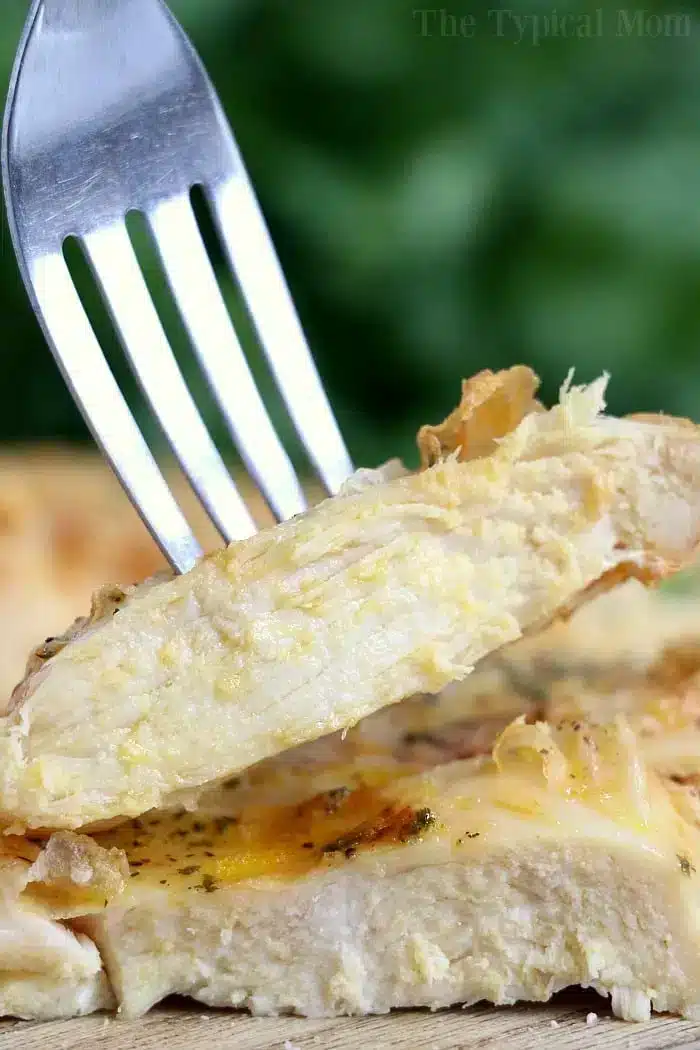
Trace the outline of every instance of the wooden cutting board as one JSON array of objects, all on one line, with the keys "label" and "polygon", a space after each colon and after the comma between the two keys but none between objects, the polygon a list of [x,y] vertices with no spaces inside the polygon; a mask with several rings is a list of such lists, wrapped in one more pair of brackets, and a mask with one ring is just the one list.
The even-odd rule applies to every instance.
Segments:
[{"label": "wooden cutting board", "polygon": [[[487,1050],[615,1050],[683,1050],[700,1047],[700,1024],[660,1016],[647,1024],[630,1024],[612,1018],[603,1000],[585,992],[562,995],[546,1007],[521,1006],[501,1009],[487,1008],[455,1009],[434,1014],[416,1011],[359,1019],[307,1020],[294,1018],[254,1019],[222,1011],[205,1011],[190,1002],[172,1001],[135,1022],[124,1022],[99,1015],[69,1021],[40,1024],[25,1022],[0,1022],[0,1050],[202,1050]],[[587,1014],[596,1012],[596,1024],[587,1024]]]}]

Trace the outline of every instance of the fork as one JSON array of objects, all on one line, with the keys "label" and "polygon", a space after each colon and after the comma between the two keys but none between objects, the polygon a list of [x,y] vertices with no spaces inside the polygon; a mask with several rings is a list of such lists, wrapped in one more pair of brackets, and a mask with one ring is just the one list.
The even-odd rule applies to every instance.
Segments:
[{"label": "fork", "polygon": [[25,285],[49,346],[90,429],[144,521],[176,572],[187,571],[202,551],[134,419],[92,329],[63,256],[64,240],[76,236],[90,265],[128,361],[182,469],[226,542],[252,534],[256,527],[202,419],[174,357],[131,243],[125,221],[129,211],[141,211],[148,223],[171,292],[197,358],[243,460],[279,521],[306,510],[304,492],[260,397],[217,282],[191,204],[191,188],[202,187],[267,362],[304,447],[327,492],[334,494],[353,468],[309,350],[267,228],[232,133],[210,79],[185,34],[162,0],[34,0],[15,59],[3,127],[2,168],[9,227]]}]

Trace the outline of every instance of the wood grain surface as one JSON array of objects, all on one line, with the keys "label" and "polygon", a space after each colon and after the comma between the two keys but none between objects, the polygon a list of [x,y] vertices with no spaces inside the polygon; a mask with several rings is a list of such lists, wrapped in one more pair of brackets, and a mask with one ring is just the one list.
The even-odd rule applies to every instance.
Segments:
[{"label": "wood grain surface", "polygon": [[[395,1013],[387,1016],[356,1019],[308,1020],[293,1018],[257,1019],[223,1011],[207,1011],[190,1002],[172,1000],[137,1021],[127,1022],[99,1015],[69,1021],[45,1023],[0,1022],[0,1050],[195,1050],[483,1050],[490,1047],[500,1050],[649,1050],[687,1050],[700,1047],[700,1024],[661,1016],[646,1024],[626,1023],[613,1018],[604,1001],[591,994],[574,992],[560,996],[546,1007],[526,1005],[499,1009],[484,1007],[444,1011],[434,1014],[420,1011]],[[587,1014],[597,1013],[597,1024],[587,1024]]]}]

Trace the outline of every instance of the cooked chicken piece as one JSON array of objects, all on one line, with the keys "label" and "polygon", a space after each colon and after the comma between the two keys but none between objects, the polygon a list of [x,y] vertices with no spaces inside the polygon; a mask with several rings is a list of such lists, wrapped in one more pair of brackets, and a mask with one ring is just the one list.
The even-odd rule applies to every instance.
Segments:
[{"label": "cooked chicken piece", "polygon": [[[452,894],[456,879],[451,866],[432,865],[429,889],[420,889],[425,854],[415,854],[419,833],[427,836],[434,825],[424,809],[436,815],[462,791],[472,836],[475,816],[491,829],[495,768],[487,756],[505,724],[522,711],[530,718],[548,713],[541,699],[550,687],[583,690],[591,719],[605,720],[616,707],[616,689],[624,690],[627,719],[645,735],[639,740],[643,755],[665,759],[664,784],[679,815],[693,827],[699,825],[700,741],[690,730],[692,669],[676,659],[700,634],[700,603],[670,600],[631,582],[579,609],[571,619],[488,659],[468,680],[436,697],[417,698],[378,712],[344,734],[338,733],[266,760],[202,796],[197,813],[153,813],[98,839],[109,851],[93,848],[88,903],[101,904],[102,888],[112,903],[101,919],[73,921],[78,929],[100,930],[99,938],[118,980],[128,973],[126,1008],[137,1012],[145,1006],[134,987],[143,980],[145,997],[201,987],[203,1000],[230,1002],[227,981],[246,982],[227,959],[228,928],[242,912],[245,931],[266,930],[265,908],[277,923],[269,951],[291,959],[298,932],[298,911],[320,886],[321,897],[307,941],[321,921],[328,901],[385,901],[398,885],[397,905],[405,916],[406,893],[423,894],[424,910],[443,915],[446,878]],[[532,826],[519,810],[542,799],[542,785],[531,787],[532,771],[509,781],[511,751],[522,744],[522,728],[510,727],[496,750],[502,769],[494,829],[516,826],[514,840],[528,851],[554,847],[552,857],[568,856],[573,834],[568,817],[582,817],[586,851],[603,850],[597,863],[606,866],[605,841],[590,835],[600,819],[578,805],[585,792],[607,791],[607,774],[584,787],[583,773],[565,807],[567,833],[562,840],[551,825],[543,847],[540,826],[560,812],[549,810]],[[75,876],[61,914],[77,916],[86,904],[76,899],[74,846],[90,840],[59,832],[42,855],[38,845],[11,839],[33,863],[34,892],[56,904],[56,889],[40,885],[73,867]],[[2,1011],[47,1016],[69,1012],[73,985],[67,980],[58,1006],[32,1000],[36,982],[23,975],[17,986],[24,998],[0,1000]],[[472,867],[456,874],[467,884],[493,862],[475,848],[483,836],[463,838],[454,860]],[[325,962],[347,946],[331,911],[321,937]],[[386,912],[372,908],[377,938],[403,921],[388,903]],[[114,897],[123,874],[114,845],[128,850],[132,877],[126,896]],[[292,996],[301,976],[293,968],[289,980],[278,962],[274,994]],[[517,937],[517,921],[512,908],[499,918],[491,900],[487,921]],[[648,705],[651,700],[669,715],[648,734]],[[423,769],[474,756],[430,777],[415,776]],[[539,764],[548,748],[539,726],[522,755],[536,738]],[[635,766],[629,753],[617,773],[635,780]],[[555,861],[549,859],[540,872],[550,878]],[[680,721],[688,727],[686,734],[669,733]],[[174,959],[164,965],[164,955],[162,937]],[[371,871],[351,865],[367,862],[373,850]],[[421,941],[419,929],[415,957],[419,966]],[[490,852],[504,843],[491,837]],[[316,987],[320,974],[312,967],[312,982]],[[410,970],[403,994],[410,997]],[[281,912],[291,909],[292,926]],[[252,1008],[266,1009],[259,997]],[[626,921],[640,921],[636,910]],[[568,928],[558,933],[560,947]],[[446,962],[435,952],[438,968]],[[507,871],[500,881],[516,878]]]},{"label": "cooked chicken piece", "polygon": [[637,736],[645,760],[671,784],[700,776],[700,600],[666,595],[632,580],[582,606],[570,617],[488,656],[466,680],[449,685],[437,695],[419,695],[374,713],[350,729],[300,746],[260,762],[227,781],[198,794],[199,809],[215,815],[237,815],[251,804],[273,806],[294,803],[335,788],[339,782],[352,788],[380,788],[394,780],[457,760],[489,755],[500,733],[517,717],[552,722],[579,720],[603,724],[623,713]]},{"label": "cooked chicken piece", "polygon": [[73,932],[64,920],[101,909],[122,893],[128,877],[128,867],[121,851],[104,851],[88,838],[61,831],[51,839],[42,851],[36,843],[12,835],[0,839],[0,1014],[33,1019],[49,1019],[79,1015],[114,1006],[114,999],[95,944],[82,933]]},{"label": "cooked chicken piece", "polygon": [[209,1005],[244,1007],[259,1015],[289,1011],[312,1016],[385,1011],[398,1007],[545,999],[568,985],[590,986],[611,997],[614,1013],[629,1019],[646,1020],[651,1007],[695,1018],[700,1012],[700,831],[679,813],[663,786],[641,761],[633,734],[623,722],[603,728],[568,725],[558,728],[514,722],[497,740],[493,757],[455,763],[376,788],[348,788],[340,778],[335,789],[294,805],[249,806],[228,819],[222,812],[149,816],[96,836],[100,845],[125,849],[133,874],[123,897],[81,924],[99,946],[123,1014],[136,1016],[170,993],[186,994]]},{"label": "cooked chicken piece", "polygon": [[638,580],[630,579],[583,604],[566,620],[558,620],[539,633],[526,636],[495,654],[492,663],[507,670],[510,676],[520,679],[533,679],[533,686],[539,687],[564,676],[580,679],[590,686],[611,686],[644,678],[652,666],[671,652],[692,646],[700,640],[700,591],[680,595],[665,588],[646,588]]},{"label": "cooked chicken piece", "polygon": [[462,396],[459,404],[442,423],[436,426],[426,425],[419,429],[417,440],[423,467],[431,466],[457,450],[462,461],[491,454],[497,447],[498,441],[512,431],[526,415],[536,411],[544,411],[543,407],[534,397],[540,382],[531,370],[524,366],[515,366],[506,372],[494,374],[488,369],[462,384]]},{"label": "cooked chicken piece", "polygon": [[[88,607],[92,593],[107,582],[129,585],[167,567],[163,557],[106,462],[96,453],[74,448],[34,445],[9,451],[0,449],[0,634],[3,640],[0,655],[0,709],[23,674],[27,654],[40,638],[55,635]],[[211,551],[221,544],[219,535],[179,471],[166,466],[167,478],[205,550]],[[259,493],[244,477],[236,477],[237,485],[260,526],[273,524],[273,519]],[[309,497],[319,498],[314,489]]]},{"label": "cooked chicken piece", "polygon": [[[623,713],[638,734],[645,759],[661,774],[686,775],[700,772],[700,599],[668,595],[644,588],[637,580],[630,581],[580,607],[569,620],[556,622],[540,632],[521,639],[487,658],[468,679],[448,685],[437,697],[411,699],[360,724],[353,733],[380,732],[372,724],[382,719],[386,739],[392,733],[396,758],[428,766],[459,758],[489,752],[502,728],[520,714],[556,723],[562,719],[605,722]],[[261,767],[254,767],[244,778],[255,774]]]},{"label": "cooked chicken piece", "polygon": [[604,380],[585,388],[563,388],[560,404],[546,413],[533,406],[531,393],[518,402],[528,414],[504,437],[500,409],[492,419],[483,406],[527,379],[530,392],[536,383],[527,370],[514,369],[500,377],[476,376],[472,389],[490,388],[481,402],[466,385],[462,401],[476,403],[497,446],[459,447],[425,470],[388,480],[380,473],[295,519],[213,555],[180,578],[106,596],[73,633],[38,652],[0,727],[0,814],[11,829],[79,827],[166,806],[195,789],[231,775],[272,754],[351,725],[375,710],[418,692],[435,692],[468,673],[475,661],[573,601],[582,590],[620,566],[658,577],[675,568],[694,552],[700,530],[700,432],[691,424],[673,419],[621,420],[602,415]]}]

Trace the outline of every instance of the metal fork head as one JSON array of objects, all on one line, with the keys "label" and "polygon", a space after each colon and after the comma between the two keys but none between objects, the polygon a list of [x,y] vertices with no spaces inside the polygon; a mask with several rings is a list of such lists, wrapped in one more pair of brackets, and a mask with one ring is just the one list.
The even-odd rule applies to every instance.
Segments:
[{"label": "metal fork head", "polygon": [[203,187],[262,346],[296,428],[328,491],[335,492],[352,467],[311,357],[241,157],[211,83],[185,35],[161,0],[34,0],[19,50],[10,90],[3,137],[3,173],[10,225],[22,273],[47,340],[94,434],[160,545],[176,569],[188,568],[199,552],[195,541],[142,438],[98,346],[62,258],[65,237],[79,237],[113,317],[128,358],[178,458],[226,540],[252,532],[253,525],[200,418],[168,346],[126,234],[125,215],[134,208],[146,215],[174,296],[194,348],[244,460],[280,519],[305,509],[301,488],[264,408],[227,315],[191,210],[189,192],[195,184]]},{"label": "metal fork head", "polygon": [[214,188],[231,178],[238,161],[228,143],[225,123],[207,78],[176,23],[158,0],[37,0],[31,13],[14,89],[14,102],[9,141],[13,198],[17,201],[16,219],[33,255],[57,251],[69,234],[81,236],[109,225],[133,208],[148,213],[165,198],[187,193],[195,182]]}]

